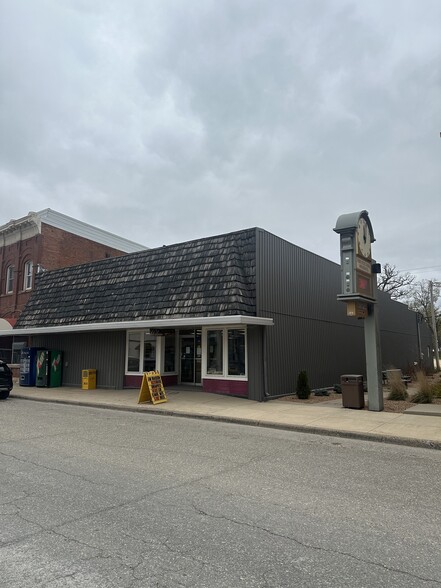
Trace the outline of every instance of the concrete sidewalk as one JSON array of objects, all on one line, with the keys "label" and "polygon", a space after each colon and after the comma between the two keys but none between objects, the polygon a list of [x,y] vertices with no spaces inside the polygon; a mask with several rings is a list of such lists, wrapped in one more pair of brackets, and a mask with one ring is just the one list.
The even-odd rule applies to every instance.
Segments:
[{"label": "concrete sidewalk", "polygon": [[23,399],[149,413],[180,416],[267,427],[338,436],[441,449],[441,405],[427,405],[411,409],[418,414],[403,413],[377,412],[342,408],[341,401],[337,400],[314,404],[305,404],[276,400],[261,403],[244,399],[207,393],[195,389],[175,388],[166,389],[168,402],[156,405],[148,404],[137,404],[139,390],[85,390],[69,387],[53,388],[21,387],[17,384],[11,393],[10,400]]}]

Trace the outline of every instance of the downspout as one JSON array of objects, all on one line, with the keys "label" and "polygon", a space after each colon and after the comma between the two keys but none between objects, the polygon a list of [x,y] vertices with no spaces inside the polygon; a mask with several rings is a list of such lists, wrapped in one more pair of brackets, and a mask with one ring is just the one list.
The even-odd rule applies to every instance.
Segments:
[{"label": "downspout", "polygon": [[263,400],[267,400],[270,396],[268,390],[268,376],[267,355],[266,351],[267,347],[267,328],[269,327],[264,326],[263,329],[262,343],[263,351],[263,378],[264,392],[264,396]]}]

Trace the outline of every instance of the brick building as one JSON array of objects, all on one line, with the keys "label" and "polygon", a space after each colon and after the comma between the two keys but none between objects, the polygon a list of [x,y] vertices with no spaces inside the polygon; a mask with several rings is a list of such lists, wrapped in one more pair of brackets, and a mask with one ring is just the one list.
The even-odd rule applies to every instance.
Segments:
[{"label": "brick building", "polygon": [[[141,245],[115,235],[50,209],[46,209],[39,212],[31,212],[25,217],[10,221],[0,227],[0,327],[4,329],[14,325],[29,298],[34,286],[36,273],[118,256],[146,249]],[[12,337],[1,341],[0,357],[10,362],[13,344]],[[17,350],[24,341],[16,341]]]}]

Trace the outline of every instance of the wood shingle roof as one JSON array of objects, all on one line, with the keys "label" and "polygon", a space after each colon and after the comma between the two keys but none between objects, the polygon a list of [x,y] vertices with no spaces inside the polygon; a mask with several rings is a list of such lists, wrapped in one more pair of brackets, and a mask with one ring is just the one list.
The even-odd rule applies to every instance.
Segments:
[{"label": "wood shingle roof", "polygon": [[33,294],[16,324],[16,328],[22,328],[91,323],[228,315],[256,315],[255,301],[256,229],[247,230],[171,245],[77,266],[46,272],[38,276]]}]

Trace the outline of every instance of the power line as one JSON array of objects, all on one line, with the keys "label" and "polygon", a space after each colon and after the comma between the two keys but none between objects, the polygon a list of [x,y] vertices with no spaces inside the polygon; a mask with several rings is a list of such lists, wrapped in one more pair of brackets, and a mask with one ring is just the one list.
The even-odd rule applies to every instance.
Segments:
[{"label": "power line", "polygon": [[415,271],[429,269],[434,269],[441,268],[441,265],[437,265],[433,266],[429,266],[416,268],[410,268],[397,270],[401,272],[406,271]]}]

